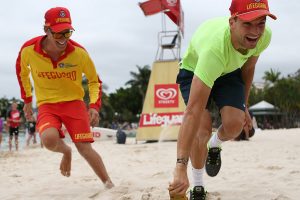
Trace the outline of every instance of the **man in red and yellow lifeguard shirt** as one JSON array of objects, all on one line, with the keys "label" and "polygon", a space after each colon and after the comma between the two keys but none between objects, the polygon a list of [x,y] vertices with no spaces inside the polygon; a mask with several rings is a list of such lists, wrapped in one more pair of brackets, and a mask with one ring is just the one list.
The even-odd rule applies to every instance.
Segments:
[{"label": "man in red and yellow lifeguard shirt", "polygon": [[[74,30],[72,24],[69,10],[62,7],[56,7],[48,10],[45,14],[45,23],[44,27],[45,35],[34,38],[26,42],[22,47],[19,53],[16,64],[16,71],[21,91],[21,95],[25,104],[23,109],[27,119],[31,118],[32,114],[32,87],[29,76],[31,74],[34,85],[38,108],[38,112],[37,127],[40,134],[42,142],[47,149],[55,152],[59,152],[63,154],[62,160],[60,166],[61,173],[65,176],[70,176],[71,164],[71,148],[63,142],[64,133],[61,130],[62,122],[68,131],[79,153],[84,157],[95,172],[105,185],[106,188],[114,187],[108,175],[103,162],[100,156],[92,147],[90,143],[94,141],[90,128],[90,124],[93,126],[97,124],[99,120],[99,111],[101,104],[101,82],[98,76],[94,65],[89,55],[84,48],[70,38]],[[82,79],[83,73],[88,80],[90,99],[90,103],[88,111],[83,101],[84,91],[82,85]]]},{"label": "man in red and yellow lifeguard shirt", "polygon": [[12,148],[12,144],[13,136],[15,139],[15,147],[18,152],[18,142],[19,128],[21,120],[21,116],[20,113],[17,108],[17,103],[15,102],[13,102],[11,106],[11,108],[8,112],[7,116],[7,120],[9,129],[9,149],[11,152]]}]

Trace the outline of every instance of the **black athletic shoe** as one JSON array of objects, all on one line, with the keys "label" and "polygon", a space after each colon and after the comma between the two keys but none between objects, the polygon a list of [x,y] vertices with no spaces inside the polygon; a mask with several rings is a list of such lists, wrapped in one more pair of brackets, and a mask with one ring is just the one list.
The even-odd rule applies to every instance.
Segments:
[{"label": "black athletic shoe", "polygon": [[203,186],[196,186],[191,190],[190,191],[190,200],[205,200],[206,198],[206,194],[207,192],[205,191]]},{"label": "black athletic shoe", "polygon": [[206,171],[209,176],[213,177],[217,175],[221,167],[221,150],[223,150],[219,147],[208,148],[208,155],[206,161],[206,166],[205,164]]}]

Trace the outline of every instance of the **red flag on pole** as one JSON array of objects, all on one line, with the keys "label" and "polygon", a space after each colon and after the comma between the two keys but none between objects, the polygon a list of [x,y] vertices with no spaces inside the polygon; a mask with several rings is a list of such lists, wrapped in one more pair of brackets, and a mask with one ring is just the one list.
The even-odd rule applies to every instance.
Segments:
[{"label": "red flag on pole", "polygon": [[151,15],[161,12],[163,10],[163,6],[161,0],[148,0],[148,1],[141,3],[139,3],[139,5],[144,13],[145,16]]},{"label": "red flag on pole", "polygon": [[180,11],[180,5],[179,0],[161,0],[163,4],[165,9],[164,10],[165,14],[176,24],[179,25]]},{"label": "red flag on pole", "polygon": [[148,1],[141,3],[139,3],[139,5],[144,13],[145,16],[152,15],[158,13],[162,11],[178,26],[183,36],[183,26],[184,28],[183,19],[183,11],[181,7],[180,0],[148,0]]},{"label": "red flag on pole", "polygon": [[161,0],[164,8],[164,12],[180,29],[183,35],[183,26],[184,28],[183,19],[183,11],[181,7],[180,0]]}]

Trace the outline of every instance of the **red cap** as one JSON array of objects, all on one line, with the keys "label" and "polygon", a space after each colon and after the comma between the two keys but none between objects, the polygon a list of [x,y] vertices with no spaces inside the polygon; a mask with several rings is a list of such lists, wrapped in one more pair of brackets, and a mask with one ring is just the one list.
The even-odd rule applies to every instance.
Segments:
[{"label": "red cap", "polygon": [[231,6],[230,6],[229,10],[231,11],[231,15],[233,16],[237,16],[239,18],[244,21],[251,21],[263,16],[268,16],[275,20],[277,19],[277,17],[269,12],[268,1],[266,0],[232,0]]},{"label": "red cap", "polygon": [[74,30],[74,29],[71,24],[72,23],[70,13],[68,9],[63,7],[56,7],[48,10],[45,14],[45,26],[49,26],[53,32],[60,32],[67,29],[71,29]]}]

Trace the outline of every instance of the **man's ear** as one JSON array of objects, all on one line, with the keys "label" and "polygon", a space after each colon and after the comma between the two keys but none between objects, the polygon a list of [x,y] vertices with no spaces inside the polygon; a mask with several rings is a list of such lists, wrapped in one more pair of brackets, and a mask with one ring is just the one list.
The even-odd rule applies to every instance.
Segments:
[{"label": "man's ear", "polygon": [[229,19],[229,23],[231,29],[233,27],[235,22],[236,22],[236,17],[230,17]]},{"label": "man's ear", "polygon": [[49,29],[49,27],[48,26],[44,26],[44,31],[46,34]]}]

